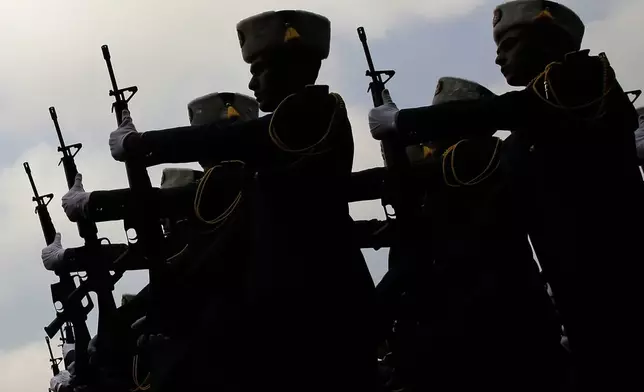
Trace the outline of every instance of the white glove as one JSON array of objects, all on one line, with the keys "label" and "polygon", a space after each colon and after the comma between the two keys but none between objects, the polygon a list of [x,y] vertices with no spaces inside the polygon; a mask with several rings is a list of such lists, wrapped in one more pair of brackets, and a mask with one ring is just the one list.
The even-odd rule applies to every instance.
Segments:
[{"label": "white glove", "polygon": [[380,141],[388,135],[397,131],[396,121],[399,110],[395,103],[393,102],[388,89],[382,91],[382,97],[384,102],[382,106],[370,109],[368,116],[368,120],[371,133],[373,138]]},{"label": "white glove", "polygon": [[70,221],[75,222],[82,218],[86,218],[90,194],[84,190],[82,182],[82,174],[78,173],[75,178],[75,182],[71,189],[62,197],[62,206],[65,213]]},{"label": "white glove", "polygon": [[63,387],[68,387],[70,383],[71,379],[71,374],[66,370],[62,370],[59,374],[50,379],[50,390],[54,392],[61,391]]},{"label": "white glove", "polygon": [[135,321],[135,322],[131,324],[131,329],[133,329],[135,330],[140,328],[146,322],[147,316],[143,316]]},{"label": "white glove", "polygon": [[51,244],[41,250],[41,256],[44,266],[47,270],[54,271],[56,268],[62,261],[64,257],[65,250],[62,246],[60,233],[56,233],[54,240]]},{"label": "white glove", "polygon": [[123,110],[122,114],[123,120],[117,129],[110,134],[109,143],[111,154],[115,160],[123,162],[126,160],[126,152],[124,146],[124,141],[127,136],[138,132],[135,127],[132,121],[129,110]]}]

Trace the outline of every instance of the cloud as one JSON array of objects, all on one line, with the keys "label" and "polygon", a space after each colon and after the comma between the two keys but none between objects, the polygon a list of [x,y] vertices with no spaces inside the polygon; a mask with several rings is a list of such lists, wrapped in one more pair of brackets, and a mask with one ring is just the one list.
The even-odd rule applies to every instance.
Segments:
[{"label": "cloud", "polygon": [[[60,206],[60,198],[67,191],[63,168],[56,165],[60,157],[54,143],[41,143],[21,153],[15,161],[0,170],[0,181],[4,186],[4,192],[0,193],[0,218],[10,230],[6,230],[0,238],[0,247],[3,251],[3,262],[0,266],[0,272],[12,278],[0,287],[0,310],[8,314],[20,314],[19,317],[7,318],[4,325],[7,336],[16,336],[16,341],[0,341],[0,347],[12,347],[23,342],[25,337],[42,335],[42,327],[51,321],[54,315],[48,285],[56,281],[54,275],[44,269],[40,260],[40,251],[45,246],[38,218],[33,212],[32,191],[22,165],[23,162],[29,162],[36,185],[40,194],[54,193],[54,198],[48,208],[56,229],[62,233],[62,242],[65,247],[82,246],[82,239],[78,236],[76,225],[68,221]],[[100,148],[98,143],[90,143],[76,155],[77,168],[84,174],[84,186],[86,190],[127,188],[124,166],[111,158],[106,148]],[[356,142],[356,167],[360,169],[381,165],[378,144],[371,138],[365,123],[366,108],[348,108],[353,123]],[[115,289],[115,297],[118,302],[121,294],[128,292],[138,292],[147,281],[147,272],[128,272]],[[351,207],[353,216],[357,219],[370,219],[382,216],[379,202],[353,203]],[[121,222],[99,223],[99,234],[116,243],[126,241]],[[387,250],[376,252],[366,251],[376,280],[383,275]],[[169,164],[149,169],[152,184],[158,186],[163,168]],[[66,133],[67,144],[79,141]],[[96,314],[91,314],[89,325],[93,325]],[[182,165],[197,168],[196,164]]]},{"label": "cloud", "polygon": [[[2,380],[2,389],[5,391],[18,392],[33,392],[45,390],[49,385],[49,380],[53,375],[48,360],[49,356],[46,345],[43,338],[43,341],[31,342],[13,350],[6,351],[0,349],[0,380]],[[52,349],[55,350],[55,356],[59,351],[52,341]]]},{"label": "cloud", "polygon": [[[625,90],[644,89],[644,48],[637,39],[642,35],[640,14],[644,13],[644,3],[636,0],[623,1],[623,6],[611,8],[606,19],[593,22],[588,24],[583,46],[589,48],[594,53],[605,52],[617,74],[620,83]],[[640,100],[639,105],[644,104]]]},{"label": "cloud", "polygon": [[[114,121],[108,114],[110,100],[107,94],[109,83],[99,47],[109,43],[118,80],[124,85],[138,84],[140,91],[133,102],[133,113],[144,113],[138,119],[144,128],[161,127],[183,123],[186,103],[195,96],[217,90],[241,91],[248,83],[248,69],[241,59],[235,28],[237,20],[268,9],[301,8],[302,1],[257,0],[236,2],[233,6],[207,0],[196,0],[181,2],[95,0],[91,2],[72,0],[62,5],[46,1],[26,0],[12,3],[5,2],[0,7],[0,44],[11,59],[0,64],[0,73],[4,91],[0,96],[0,114],[18,127],[6,126],[2,132],[14,133],[19,129],[23,137],[41,135],[47,122],[46,108],[53,105],[59,108],[65,117],[71,132],[86,136],[89,129],[97,133],[109,130]],[[353,40],[358,23],[366,24],[373,38],[382,36],[387,29],[399,27],[406,20],[443,20],[469,12],[483,0],[461,0],[422,2],[408,0],[395,2],[358,0],[349,8],[344,1],[307,1],[307,9],[324,13],[333,21],[334,42],[350,33]]]},{"label": "cloud", "polygon": [[[0,238],[0,274],[6,278],[0,286],[0,313],[5,314],[0,351],[0,373],[6,390],[32,392],[43,390],[50,378],[42,328],[54,316],[47,286],[56,278],[41,267],[40,250],[45,245],[33,207],[31,191],[21,163],[29,161],[40,192],[56,194],[49,208],[56,226],[63,234],[64,246],[81,246],[75,226],[66,219],[60,207],[60,198],[67,190],[62,168],[58,167],[57,139],[47,109],[55,105],[67,144],[81,142],[85,145],[77,157],[77,166],[84,176],[86,190],[122,188],[127,186],[124,167],[110,158],[107,143],[108,133],[115,128],[115,118],[110,112],[109,81],[99,47],[108,43],[120,86],[137,85],[140,90],[130,104],[135,123],[141,131],[187,124],[187,102],[198,96],[215,91],[247,92],[248,66],[242,62],[234,29],[236,21],[267,9],[302,8],[302,1],[257,0],[228,3],[198,0],[171,3],[148,0],[70,0],[61,4],[44,0],[0,1],[0,44],[5,55],[0,65],[0,115],[4,121],[0,133],[0,217],[4,229]],[[410,39],[452,40],[450,34],[422,37],[414,29],[420,25],[445,26],[466,35],[490,37],[489,24],[466,24],[472,11],[483,6],[492,9],[496,2],[480,0],[412,1],[357,0],[350,4],[345,1],[308,1],[305,8],[327,15],[333,22],[333,45],[330,58],[324,63],[320,81],[345,96],[355,137],[355,171],[382,165],[379,145],[369,135],[366,120],[369,105],[362,53],[346,54],[342,50],[360,50],[354,28],[364,25],[374,45],[379,41],[389,48],[401,45],[390,37],[394,32],[408,38],[410,52],[415,49]],[[594,5],[585,42],[594,52],[606,51],[625,89],[644,88],[644,48],[632,44],[639,35],[639,15],[644,14],[644,3],[634,0],[617,0],[604,8]],[[438,75],[429,75],[426,67],[440,61],[440,70],[459,70],[455,76],[488,75],[479,69],[497,70],[492,62],[479,62],[475,56],[465,65],[462,57],[463,41],[457,47],[441,46],[439,56],[426,63],[408,58],[397,66],[401,76],[395,79],[397,96],[416,96],[418,101],[427,101]],[[379,201],[351,204],[352,215],[357,219],[384,218]],[[146,272],[128,273],[115,292],[117,299],[123,292],[135,292],[148,280]],[[387,250],[365,252],[376,281],[386,270]],[[116,242],[125,240],[121,222],[99,224],[100,233]],[[498,93],[508,91],[499,74],[494,78],[476,80]],[[395,52],[377,51],[384,67],[391,63]],[[162,166],[149,170],[152,182],[158,184]],[[491,19],[484,9],[477,18]],[[96,314],[91,314],[89,324],[94,326]]]}]

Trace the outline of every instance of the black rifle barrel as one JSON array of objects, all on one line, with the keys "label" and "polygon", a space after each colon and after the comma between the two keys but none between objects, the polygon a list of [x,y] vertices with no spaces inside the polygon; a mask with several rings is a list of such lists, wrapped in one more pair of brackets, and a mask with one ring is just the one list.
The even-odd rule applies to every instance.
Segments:
[{"label": "black rifle barrel", "polygon": [[24,162],[23,166],[30,182],[34,195],[32,199],[36,204],[35,211],[39,218],[46,244],[49,245],[55,240],[56,231],[47,207],[49,203],[53,198],[53,194],[39,195],[34,179],[28,162]]},{"label": "black rifle barrel", "polygon": [[45,337],[46,343],[47,344],[50,356],[51,368],[54,376],[59,375],[60,371],[58,364],[59,364],[59,359],[54,357],[51,347],[50,339],[49,337]]},{"label": "black rifle barrel", "polygon": [[375,107],[383,105],[382,94],[386,82],[383,82],[382,78],[382,74],[392,75],[396,72],[392,70],[382,71],[376,71],[367,41],[366,31],[365,33],[364,27],[358,27],[357,32],[363,48],[368,67],[368,69],[365,74],[373,79],[369,86],[372,95],[372,99]]},{"label": "black rifle barrel", "polygon": [[[69,151],[63,148],[66,146],[66,145],[63,138],[61,130],[59,125],[58,118],[55,108],[56,107],[50,107],[49,109],[50,115],[55,126],[56,131],[60,146],[61,151],[65,154],[69,153]],[[71,183],[70,188],[72,184]]]}]

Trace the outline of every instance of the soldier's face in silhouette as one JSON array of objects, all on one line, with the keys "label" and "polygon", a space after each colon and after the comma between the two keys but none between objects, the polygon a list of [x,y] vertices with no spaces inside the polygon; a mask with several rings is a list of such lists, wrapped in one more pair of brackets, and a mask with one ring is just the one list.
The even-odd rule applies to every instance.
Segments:
[{"label": "soldier's face in silhouette", "polygon": [[273,112],[277,107],[287,96],[301,91],[306,85],[315,83],[322,62],[315,53],[299,48],[291,46],[283,49],[278,49],[259,56],[251,63],[250,70],[252,76],[248,88],[253,91],[261,112]]},{"label": "soldier's face in silhouette", "polygon": [[562,61],[566,53],[572,52],[579,49],[570,36],[557,27],[545,23],[517,27],[509,30],[501,36],[497,49],[496,63],[501,67],[501,71],[505,77],[508,84],[512,86],[526,86],[545,69],[548,64],[555,61]]},{"label": "soldier's face in silhouette", "polygon": [[248,88],[254,92],[255,97],[258,102],[260,110],[264,112],[273,112],[282,100],[293,91],[288,75],[291,65],[286,62],[283,56],[275,54],[271,55],[260,55],[251,64],[250,71],[252,76]]},{"label": "soldier's face in silhouette", "polygon": [[544,62],[540,57],[539,51],[530,38],[530,36],[524,28],[514,28],[506,32],[499,41],[497,52],[496,63],[501,67],[501,71],[509,85],[514,86],[527,86],[531,80],[541,72],[545,66]]}]

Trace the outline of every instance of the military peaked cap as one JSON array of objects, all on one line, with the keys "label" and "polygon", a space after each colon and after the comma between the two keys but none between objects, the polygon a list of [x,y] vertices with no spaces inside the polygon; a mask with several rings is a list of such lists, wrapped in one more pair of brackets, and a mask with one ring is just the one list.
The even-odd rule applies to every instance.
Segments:
[{"label": "military peaked cap", "polygon": [[432,104],[439,104],[453,101],[470,100],[474,100],[487,97],[495,96],[495,94],[485,87],[475,82],[459,78],[449,77],[441,77],[438,81]]},{"label": "military peaked cap", "polygon": [[311,12],[300,10],[283,10],[281,11],[269,11],[258,14],[240,21],[236,27],[244,62],[251,63],[260,54],[266,51],[277,48],[286,44],[296,42],[302,47],[306,47],[319,55],[320,59],[327,59],[330,50],[331,26],[328,18]]},{"label": "military peaked cap", "polygon": [[257,101],[253,98],[242,94],[226,92],[220,93],[213,93],[199,97],[191,101],[188,105],[188,110],[190,122],[193,126],[206,124],[235,117],[239,117],[242,120],[246,121],[258,118],[259,114],[259,107]]},{"label": "military peaked cap", "polygon": [[495,8],[493,18],[493,38],[498,45],[503,34],[513,27],[528,25],[538,22],[549,22],[562,30],[570,36],[577,48],[580,48],[585,31],[585,25],[577,14],[566,6],[552,1],[540,0],[518,0],[504,3]]},{"label": "military peaked cap", "polygon": [[181,187],[189,185],[193,183],[199,179],[199,176],[197,174],[200,172],[187,168],[163,168],[160,186],[161,190],[162,189]]}]

